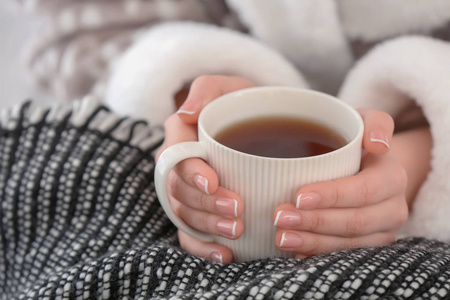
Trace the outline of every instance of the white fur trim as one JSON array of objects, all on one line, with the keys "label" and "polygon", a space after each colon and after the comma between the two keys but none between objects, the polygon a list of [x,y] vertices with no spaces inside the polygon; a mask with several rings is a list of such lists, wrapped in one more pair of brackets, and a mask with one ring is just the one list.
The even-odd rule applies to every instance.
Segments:
[{"label": "white fur trim", "polygon": [[443,27],[450,19],[450,1],[446,0],[409,0],[405,1],[381,0],[341,0],[338,2],[343,28],[348,37],[352,39],[360,39],[364,41],[377,41],[408,33],[427,33],[436,28]]},{"label": "white fur trim", "polygon": [[300,69],[312,87],[335,95],[345,75],[352,65],[353,61],[350,49],[341,27],[337,8],[334,0],[276,0],[227,0],[228,4],[236,10],[244,23],[248,26],[253,34],[282,53]]},{"label": "white fur trim", "polygon": [[422,109],[429,122],[433,141],[432,158],[431,165],[432,169],[419,192],[414,204],[412,212],[403,230],[403,235],[418,235],[450,241],[450,181],[449,177],[450,163],[450,137],[448,133],[450,125],[450,43],[445,42],[425,37],[404,37],[379,45],[361,61],[349,75],[340,93],[340,97],[355,107],[370,107],[386,111],[394,116],[403,109],[410,99],[414,99]]},{"label": "white fur trim", "polygon": [[175,111],[173,97],[176,92],[199,75],[210,74],[235,75],[249,79],[257,85],[277,85],[303,87],[308,86],[303,78],[291,64],[275,51],[245,35],[230,30],[202,24],[185,22],[160,25],[152,28],[127,50],[118,62],[107,86],[106,103],[115,111],[121,114],[147,119],[154,124],[161,124],[171,114]]}]

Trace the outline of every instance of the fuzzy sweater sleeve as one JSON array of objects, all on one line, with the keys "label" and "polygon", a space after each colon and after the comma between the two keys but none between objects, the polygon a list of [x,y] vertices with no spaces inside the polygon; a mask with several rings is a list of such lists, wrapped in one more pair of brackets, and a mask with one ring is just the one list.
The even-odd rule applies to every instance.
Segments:
[{"label": "fuzzy sweater sleeve", "polygon": [[450,213],[450,186],[447,172],[450,168],[450,141],[448,133],[450,126],[450,43],[426,37],[413,36],[394,39],[378,46],[362,59],[349,75],[340,93],[341,98],[356,107],[369,107],[385,111],[391,114],[394,118],[413,101],[421,108],[429,124],[433,140],[431,170],[420,190],[414,203],[410,217],[403,229],[402,235],[424,236],[450,241],[450,223],[448,217]]},{"label": "fuzzy sweater sleeve", "polygon": [[203,24],[182,22],[165,24],[153,28],[147,32],[133,45],[126,52],[117,63],[108,82],[106,96],[106,103],[115,110],[123,114],[147,119],[157,123],[162,123],[169,115],[175,111],[173,97],[177,91],[201,74],[216,74],[242,76],[252,81],[257,85],[275,85],[303,87],[307,86],[306,82],[291,63],[269,47],[243,34],[227,29]]}]

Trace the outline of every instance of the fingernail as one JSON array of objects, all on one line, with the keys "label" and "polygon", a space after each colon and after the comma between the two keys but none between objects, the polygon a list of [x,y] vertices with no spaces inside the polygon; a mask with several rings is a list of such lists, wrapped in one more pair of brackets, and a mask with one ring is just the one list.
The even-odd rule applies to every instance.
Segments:
[{"label": "fingernail", "polygon": [[390,146],[388,142],[388,138],[385,135],[380,132],[371,132],[370,135],[370,141],[378,143],[383,143],[381,144],[385,145],[389,150]]},{"label": "fingernail", "polygon": [[319,203],[321,198],[319,194],[314,192],[307,192],[309,193],[305,193],[299,194],[296,200],[296,208],[299,209],[313,208],[317,207],[318,203]]},{"label": "fingernail", "polygon": [[208,188],[208,180],[204,177],[200,175],[195,175],[194,177],[194,181],[198,188],[203,192],[204,192],[209,195],[210,194]]},{"label": "fingernail", "polygon": [[277,214],[274,222],[274,226],[283,227],[295,227],[295,226],[300,224],[301,219],[300,215],[294,212],[290,211],[286,211],[280,210]]},{"label": "fingernail", "polygon": [[301,246],[302,244],[302,240],[299,235],[296,234],[291,232],[284,232],[282,235],[279,245],[280,248],[297,248]]},{"label": "fingernail", "polygon": [[238,201],[234,199],[228,198],[218,198],[216,202],[216,207],[219,212],[224,216],[227,216],[238,217]]},{"label": "fingernail", "polygon": [[187,100],[179,109],[177,112],[177,114],[186,114],[191,115],[195,114],[198,110],[201,103],[198,101]]},{"label": "fingernail", "polygon": [[185,110],[180,108],[177,112],[177,114],[184,114],[191,115],[195,114],[195,111],[191,111]]},{"label": "fingernail", "polygon": [[211,259],[211,260],[215,261],[219,263],[223,263],[223,256],[218,252],[213,252],[210,257]]},{"label": "fingernail", "polygon": [[220,220],[217,224],[217,229],[222,235],[223,236],[229,238],[235,238],[236,236],[236,230],[237,222],[232,220]]}]

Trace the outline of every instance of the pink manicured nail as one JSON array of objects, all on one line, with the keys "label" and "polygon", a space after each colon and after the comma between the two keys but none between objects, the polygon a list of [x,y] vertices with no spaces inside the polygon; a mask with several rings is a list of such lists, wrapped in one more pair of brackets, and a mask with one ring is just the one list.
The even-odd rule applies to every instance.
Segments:
[{"label": "pink manicured nail", "polygon": [[232,220],[228,220],[224,219],[225,220],[220,220],[217,224],[217,230],[225,237],[230,238],[234,238],[236,235],[236,230],[237,222]]},{"label": "pink manicured nail", "polygon": [[279,210],[277,214],[274,222],[274,226],[281,227],[289,227],[287,228],[294,227],[300,224],[300,222],[301,218],[299,214],[291,211],[287,211]]},{"label": "pink manicured nail", "polygon": [[184,114],[191,115],[195,114],[195,111],[190,111],[182,109],[179,109],[177,112],[177,114]]},{"label": "pink manicured nail", "polygon": [[211,257],[211,260],[221,263],[223,263],[223,256],[218,252],[213,252],[210,257]]},{"label": "pink manicured nail", "polygon": [[194,177],[194,181],[198,188],[203,192],[204,192],[209,195],[210,194],[208,188],[208,180],[204,177],[200,175],[195,175]]},{"label": "pink manicured nail", "polygon": [[238,217],[238,201],[234,199],[228,198],[218,198],[216,201],[216,207],[219,212],[224,216]]},{"label": "pink manicured nail", "polygon": [[310,192],[308,193],[303,193],[298,196],[296,200],[296,208],[299,209],[308,209],[317,207],[318,203],[319,203],[321,198],[319,194],[314,192]]},{"label": "pink manicured nail", "polygon": [[177,112],[177,114],[185,114],[192,115],[196,113],[199,109],[201,104],[201,102],[192,100],[187,100],[179,109]]},{"label": "pink manicured nail", "polygon": [[285,249],[297,248],[301,246],[302,244],[302,240],[299,235],[296,234],[291,232],[284,232],[282,235],[279,245],[280,248],[287,248]]},{"label": "pink manicured nail", "polygon": [[383,144],[385,146],[389,149],[390,147],[388,140],[388,139],[386,136],[379,132],[371,132],[370,135],[370,141]]}]

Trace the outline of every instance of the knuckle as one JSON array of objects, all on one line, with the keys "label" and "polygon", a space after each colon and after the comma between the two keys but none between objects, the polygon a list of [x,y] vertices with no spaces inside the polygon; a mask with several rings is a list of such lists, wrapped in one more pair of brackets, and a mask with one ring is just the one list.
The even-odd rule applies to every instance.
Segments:
[{"label": "knuckle", "polygon": [[336,188],[332,189],[334,190],[332,200],[332,206],[338,206],[338,204],[345,200],[346,195],[346,191],[343,185],[337,185]]},{"label": "knuckle", "polygon": [[342,191],[338,191],[340,184],[335,181],[337,180],[333,180],[331,181],[332,185],[327,189],[323,188],[322,190],[328,191],[326,190],[329,190],[328,198],[326,195],[327,201],[327,203],[329,207],[337,207],[339,203],[341,197]]},{"label": "knuckle", "polygon": [[194,88],[202,87],[204,86],[208,86],[216,83],[216,81],[213,75],[200,75],[193,81],[192,86]]},{"label": "knuckle", "polygon": [[347,233],[351,236],[358,236],[364,233],[366,226],[366,219],[365,215],[361,211],[356,209],[353,214],[347,221],[346,227]]},{"label": "knuckle", "polygon": [[361,194],[361,199],[363,206],[366,206],[371,204],[373,198],[374,192],[372,189],[370,184],[369,183],[370,181],[366,179],[367,178],[361,176],[359,187],[358,187]]},{"label": "knuckle", "polygon": [[310,231],[315,232],[319,231],[321,227],[322,229],[324,225],[324,220],[322,216],[318,213],[313,213],[310,217],[309,221],[308,219],[309,227]]},{"label": "knuckle", "polygon": [[210,198],[207,194],[201,193],[198,199],[199,209],[206,211],[211,211],[212,207],[212,202]]}]

